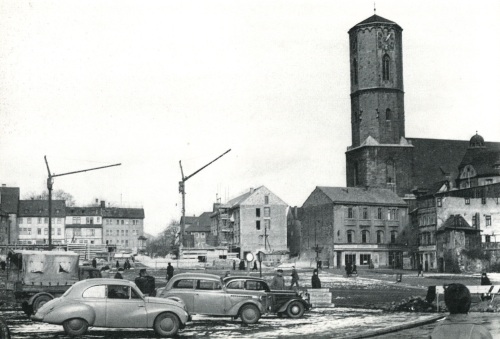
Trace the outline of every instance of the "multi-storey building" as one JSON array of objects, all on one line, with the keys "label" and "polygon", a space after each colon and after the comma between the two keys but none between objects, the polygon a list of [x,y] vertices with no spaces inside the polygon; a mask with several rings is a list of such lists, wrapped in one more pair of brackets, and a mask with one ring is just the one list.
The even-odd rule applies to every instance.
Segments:
[{"label": "multi-storey building", "polygon": [[312,260],[328,261],[336,267],[340,267],[348,263],[354,263],[361,266],[368,266],[372,263],[374,267],[403,267],[403,254],[406,244],[401,241],[401,236],[407,231],[409,222],[408,209],[406,202],[399,197],[392,190],[372,188],[317,187],[304,202],[299,214],[301,238],[301,257],[308,257]]},{"label": "multi-storey building", "polygon": [[103,243],[111,245],[115,245],[118,250],[130,250],[135,253],[143,247],[144,229],[144,222],[145,214],[143,208],[129,208],[105,207],[105,202],[101,201],[102,222],[103,236]]},{"label": "multi-storey building", "polygon": [[[48,227],[49,221],[48,204],[48,200],[19,200],[18,219],[18,243],[23,244],[48,244]],[[64,200],[53,200],[51,213],[52,219],[52,230],[51,234],[52,244],[64,244],[65,240],[65,221],[66,209]]]},{"label": "multi-storey building", "polygon": [[[226,233],[232,229],[232,252],[238,252],[241,259],[249,252],[255,254],[260,251],[269,254],[287,251],[287,217],[288,205],[276,195],[263,185],[255,189],[251,188],[249,191],[231,200],[226,203],[224,209],[218,209],[215,214],[212,214],[212,218],[219,218],[219,220],[229,220],[229,222],[223,223],[217,229],[215,236],[219,236],[219,232]],[[228,239],[225,235],[219,239]],[[227,211],[227,218],[225,215]]]},{"label": "multi-storey building", "polygon": [[74,207],[66,207],[66,228],[65,237],[66,243],[94,244],[98,245],[102,244],[103,238],[102,215],[100,207]]},{"label": "multi-storey building", "polygon": [[441,187],[436,192],[427,194],[417,197],[417,219],[419,231],[419,245],[418,249],[420,260],[426,270],[437,270],[441,271],[445,270],[443,257],[438,257],[437,250],[437,237],[436,233],[451,216],[461,216],[472,228],[480,230],[480,237],[483,244],[500,242],[500,183],[473,187],[462,189],[448,190],[449,184],[443,183]]},{"label": "multi-storey building", "polygon": [[234,244],[233,229],[233,225],[234,219],[230,221],[229,215],[230,205],[218,202],[213,204],[213,211],[210,216],[211,220],[211,233],[215,241],[212,245],[228,246],[230,252],[232,252],[232,248]]},{"label": "multi-storey building", "polygon": [[20,190],[16,187],[6,187],[6,185],[2,185],[0,188],[0,244],[9,244],[17,242],[17,219],[19,199]]},{"label": "multi-storey building", "polygon": [[207,248],[214,241],[210,241],[211,231],[211,220],[210,218],[211,212],[204,212],[198,217],[193,221],[188,224],[185,229],[185,248]]}]

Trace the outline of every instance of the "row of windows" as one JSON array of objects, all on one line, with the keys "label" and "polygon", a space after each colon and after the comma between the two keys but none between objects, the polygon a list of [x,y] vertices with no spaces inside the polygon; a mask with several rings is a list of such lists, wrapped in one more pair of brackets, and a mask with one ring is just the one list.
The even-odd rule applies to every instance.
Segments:
[{"label": "row of windows", "polygon": [[[108,236],[129,236],[129,230],[111,230],[107,229],[105,235]],[[131,230],[131,234],[134,235],[139,235],[139,231],[137,230]]]},{"label": "row of windows", "polygon": [[[438,207],[442,207],[443,199],[442,197],[437,197],[436,200],[436,206]],[[470,197],[465,197],[464,200],[465,205],[470,205]],[[487,205],[487,198],[485,197],[481,197],[481,204],[485,205],[486,203]],[[499,200],[500,200],[497,196],[497,198],[495,198],[496,202],[496,204],[499,204]]]},{"label": "row of windows", "polygon": [[[368,230],[365,230],[361,231],[361,243],[371,243],[370,233]],[[385,243],[384,231],[377,231],[376,234],[376,243],[379,244]],[[351,231],[347,231],[347,243],[353,243],[355,238],[355,231],[349,230]],[[391,231],[390,234],[390,243],[396,243],[396,241],[398,233],[397,231]]]},{"label": "row of windows", "polygon": [[[271,220],[269,219],[265,219],[264,221],[264,225],[265,229],[270,229],[271,227]],[[261,228],[261,222],[260,220],[256,220],[256,230],[260,230]]]},{"label": "row of windows", "polygon": [[[374,219],[382,220],[384,216],[384,209],[380,207],[375,209],[372,209],[368,207],[359,207],[358,209],[354,207],[349,207],[345,210],[346,218],[352,219],[356,218],[356,211],[359,210],[361,214],[360,219],[372,219],[370,211],[372,211]],[[399,220],[399,210],[396,208],[390,208],[385,211],[386,220]]]},{"label": "row of windows", "polygon": [[[32,235],[32,232],[35,232],[36,229],[36,235],[42,235],[42,231],[43,233],[43,235],[48,235],[48,228],[33,228],[33,229],[29,227],[21,227],[23,228],[19,228],[19,234],[22,235]],[[56,235],[54,234],[61,235],[62,233],[62,229],[60,228],[52,228],[52,235]]]},{"label": "row of windows", "polygon": [[106,221],[106,225],[114,225],[112,224],[119,225],[128,225],[129,223],[129,222],[133,225],[139,225],[139,220],[135,219],[130,220],[128,219],[105,219]]},{"label": "row of windows", "polygon": [[[48,224],[49,220],[49,218],[47,217],[41,217],[35,218],[28,217],[24,218],[19,218],[19,224],[28,223],[26,224],[31,224],[36,222],[38,224]],[[52,218],[52,223],[55,224],[61,224],[63,219],[64,218]]]},{"label": "row of windows", "polygon": [[[397,116],[395,115],[397,114],[393,114],[392,110],[390,108],[386,108],[385,113],[385,119],[386,121],[390,121]],[[359,113],[355,111],[354,113],[354,117],[355,121],[359,123],[361,122],[363,118],[362,113],[363,115],[363,110],[360,110]],[[376,109],[376,118],[378,119],[380,118],[380,114],[379,109]]]},{"label": "row of windows", "polygon": [[[94,217],[72,217],[72,224],[82,224],[82,220],[83,221],[85,221],[83,224],[94,224]],[[100,224],[101,222],[101,217],[96,217],[96,224]]]}]

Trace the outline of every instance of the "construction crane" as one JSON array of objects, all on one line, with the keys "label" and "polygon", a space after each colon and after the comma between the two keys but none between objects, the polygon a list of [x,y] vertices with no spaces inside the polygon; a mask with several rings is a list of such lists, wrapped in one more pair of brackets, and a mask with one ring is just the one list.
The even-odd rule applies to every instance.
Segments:
[{"label": "construction crane", "polygon": [[192,177],[211,164],[219,159],[226,154],[231,151],[231,148],[213,160],[196,171],[188,176],[184,176],[181,160],[179,162],[182,180],[179,183],[179,191],[182,195],[182,210],[181,227],[179,235],[179,248],[178,259],[180,256],[180,250],[182,250],[185,227],[185,182]]},{"label": "construction crane", "polygon": [[73,174],[106,168],[121,165],[121,163],[110,165],[93,168],[82,170],[75,171],[59,174],[51,174],[46,156],[44,156],[45,161],[48,173],[47,183],[48,195],[48,211],[49,217],[48,224],[48,242],[49,250],[52,250],[52,196],[53,182],[53,178],[56,177]]}]

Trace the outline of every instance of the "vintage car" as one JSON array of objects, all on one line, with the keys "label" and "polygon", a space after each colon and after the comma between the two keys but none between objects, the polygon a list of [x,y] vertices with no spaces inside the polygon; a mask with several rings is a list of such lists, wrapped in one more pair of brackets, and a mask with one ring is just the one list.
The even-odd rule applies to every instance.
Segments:
[{"label": "vintage car", "polygon": [[244,291],[244,293],[251,293],[257,291],[261,292],[262,291],[266,292],[269,297],[267,300],[267,310],[271,313],[276,313],[280,317],[287,314],[290,318],[298,318],[302,317],[305,311],[310,309],[311,307],[307,293],[301,294],[293,290],[271,290],[266,281],[258,277],[246,276],[230,276],[224,278],[223,282],[227,290],[236,293],[236,291]]},{"label": "vintage car", "polygon": [[157,297],[181,299],[185,304],[189,313],[216,316],[227,316],[235,318],[240,317],[243,323],[248,324],[252,324],[257,323],[262,314],[266,312],[267,294],[263,291],[252,291],[252,293],[233,293],[224,286],[220,276],[211,274],[199,273],[182,273],[173,276],[164,288],[158,289],[156,293]]},{"label": "vintage car", "polygon": [[77,282],[66,291],[63,296],[49,301],[39,308],[35,315],[31,316],[31,320],[55,324],[61,324],[68,335],[76,336],[83,335],[87,330],[89,326],[113,328],[153,328],[159,336],[175,336],[179,329],[184,328],[190,317],[184,304],[180,301],[150,297],[145,297],[133,282],[120,279],[106,279],[100,278]]}]

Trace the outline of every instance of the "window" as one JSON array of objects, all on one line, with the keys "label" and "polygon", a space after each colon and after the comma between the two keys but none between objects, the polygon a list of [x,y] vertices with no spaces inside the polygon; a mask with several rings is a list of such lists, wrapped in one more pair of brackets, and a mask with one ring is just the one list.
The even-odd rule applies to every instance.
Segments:
[{"label": "window", "polygon": [[44,218],[44,223],[47,224],[48,224],[48,218]]},{"label": "window", "polygon": [[269,197],[270,196],[266,195],[264,197],[264,204],[267,204],[265,205],[269,204]]},{"label": "window", "polygon": [[97,286],[93,286],[85,290],[82,295],[83,298],[97,298],[104,299],[105,297],[105,286],[103,285],[99,285]]},{"label": "window", "polygon": [[263,282],[259,281],[247,280],[245,286],[246,284],[245,289],[248,290],[261,290],[266,291],[266,287]]},{"label": "window", "polygon": [[40,235],[42,235],[42,229],[40,228],[37,229],[37,234]]},{"label": "window", "polygon": [[465,205],[470,205],[470,198],[465,198]]},{"label": "window", "polygon": [[486,197],[482,197],[481,199],[481,203],[484,204],[486,204]]},{"label": "window", "polygon": [[44,235],[48,235],[48,228],[44,228]]},{"label": "window", "polygon": [[394,184],[395,182],[395,165],[393,160],[388,160],[386,163],[386,183],[390,184]]},{"label": "window", "polygon": [[368,208],[364,207],[366,208],[363,208],[363,219],[368,219]]},{"label": "window", "polygon": [[270,208],[268,207],[264,207],[264,217],[270,217]]},{"label": "window", "polygon": [[361,233],[362,237],[362,243],[368,243],[369,233],[367,230],[363,230]]},{"label": "window", "polygon": [[57,224],[61,224],[62,218],[57,218],[56,221]]},{"label": "window", "polygon": [[30,224],[31,224],[31,218],[27,218],[27,223]]},{"label": "window", "polygon": [[384,235],[383,231],[377,231],[377,243],[379,244],[383,243],[383,237],[384,239],[383,235]]},{"label": "window", "polygon": [[356,255],[354,254],[345,254],[345,264],[351,263],[352,264],[356,264]]},{"label": "window", "polygon": [[42,218],[40,217],[37,218],[37,223],[40,224],[42,223]]},{"label": "window", "polygon": [[396,243],[397,233],[397,231],[391,231],[391,243],[394,243],[392,244]]},{"label": "window", "polygon": [[124,230],[122,228],[121,232],[121,236],[124,236],[125,234]]},{"label": "window", "polygon": [[100,217],[96,217],[96,223],[101,223],[101,218]]},{"label": "window", "polygon": [[360,254],[360,263],[358,264],[363,265],[369,265],[371,260],[371,255],[369,254]]},{"label": "window", "polygon": [[485,241],[486,243],[490,243],[491,241],[491,236],[489,235],[485,235]]},{"label": "window", "polygon": [[491,217],[490,215],[486,215],[485,218],[485,225],[487,226],[491,226]]},{"label": "window", "polygon": [[205,280],[198,280],[197,287],[197,289],[202,290],[218,290],[222,289],[221,283],[219,281]]},{"label": "window", "polygon": [[124,220],[121,220],[121,225],[124,225]]},{"label": "window", "polygon": [[72,219],[72,223],[75,224],[80,224],[80,217],[73,217]]},{"label": "window", "polygon": [[265,229],[270,229],[270,221],[272,220],[268,219],[265,219],[264,221]]},{"label": "window", "polygon": [[119,236],[120,234],[120,230],[116,230],[116,236]]},{"label": "window", "polygon": [[382,219],[382,208],[378,208],[377,211],[377,219],[380,219],[378,220]]},{"label": "window", "polygon": [[442,207],[442,198],[440,197],[438,198],[437,199],[437,207]]},{"label": "window", "polygon": [[256,217],[260,217],[260,208],[256,208]]},{"label": "window", "polygon": [[259,230],[261,229],[260,222],[260,220],[257,220],[256,223],[256,229]]},{"label": "window", "polygon": [[353,209],[354,208],[350,207],[348,209],[348,218],[354,218],[353,213],[354,215],[353,210]]},{"label": "window", "polygon": [[232,281],[228,284],[226,285],[227,289],[244,289],[244,282],[240,280],[236,281]]},{"label": "window", "polygon": [[108,285],[108,298],[111,299],[129,299],[129,289],[131,289],[127,286],[121,285]]},{"label": "window", "polygon": [[353,241],[353,236],[354,232],[352,231],[348,231],[347,234],[347,243],[352,243]]},{"label": "window", "polygon": [[86,217],[86,224],[93,224],[93,217]]},{"label": "window", "polygon": [[120,223],[120,222],[117,218],[116,223],[118,226]]},{"label": "window", "polygon": [[61,228],[57,228],[57,235],[61,235]]},{"label": "window", "polygon": [[390,78],[390,58],[386,53],[383,57],[383,71],[382,69],[383,76],[383,80],[389,80]]},{"label": "window", "polygon": [[357,60],[355,59],[353,59],[353,81],[356,86],[358,83],[358,67]]},{"label": "window", "polygon": [[390,109],[388,107],[386,110],[386,120],[389,121],[392,119],[392,113]]}]

